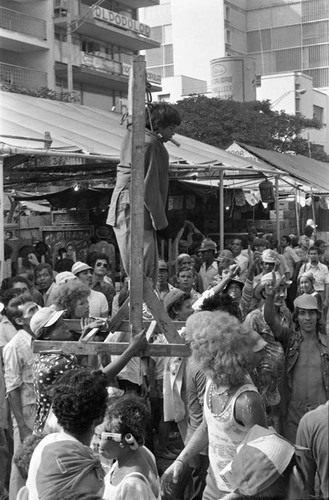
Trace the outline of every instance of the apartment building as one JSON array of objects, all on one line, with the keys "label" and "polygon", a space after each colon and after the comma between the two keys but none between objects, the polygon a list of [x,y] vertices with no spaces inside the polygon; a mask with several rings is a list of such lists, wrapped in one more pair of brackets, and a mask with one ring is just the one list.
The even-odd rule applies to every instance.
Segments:
[{"label": "apartment building", "polygon": [[305,73],[313,79],[313,86],[329,92],[329,0],[206,0],[202,3],[196,0],[160,0],[160,5],[141,9],[140,19],[151,26],[151,33],[161,44],[161,48],[150,51],[147,55],[147,65],[164,77],[170,77],[181,74],[205,80],[210,84],[210,61],[216,58],[230,56],[253,56],[256,60],[256,71],[258,75],[265,75],[293,71]]},{"label": "apartment building", "polygon": [[[257,99],[270,99],[275,110],[286,110],[291,114],[300,113],[309,118],[315,116],[329,127],[329,0],[205,0],[201,3],[196,0],[160,0],[159,6],[140,9],[140,20],[151,26],[151,34],[162,46],[146,52],[147,68],[162,76],[162,89],[157,98],[175,101],[191,94],[201,94],[241,100],[249,93],[236,92],[232,95],[223,95],[213,86],[212,62],[220,63],[223,78],[249,78],[248,84],[256,84],[255,94]],[[329,154],[329,135],[326,128],[319,131],[310,131],[310,138],[323,146]],[[240,69],[247,59],[255,62],[255,71],[246,72]],[[247,82],[237,81],[231,88],[240,89]],[[192,83],[188,86],[183,84],[190,79]]]},{"label": "apartment building", "polygon": [[[123,0],[119,2],[108,0],[28,0],[24,1],[2,0],[0,10],[0,82],[30,89],[45,87],[59,91],[74,91],[80,98],[80,103],[106,110],[116,109],[119,113],[127,98],[129,73],[132,66],[133,57],[141,51],[158,47],[159,43],[151,37],[149,25],[138,21],[138,7],[158,6],[159,0]],[[160,77],[149,73],[149,79],[157,89],[162,81]]]}]

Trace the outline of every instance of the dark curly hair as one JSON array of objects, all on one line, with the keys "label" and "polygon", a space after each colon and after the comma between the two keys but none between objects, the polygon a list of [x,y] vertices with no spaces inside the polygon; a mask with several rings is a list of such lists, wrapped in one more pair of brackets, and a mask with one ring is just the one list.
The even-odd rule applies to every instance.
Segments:
[{"label": "dark curly hair", "polygon": [[103,424],[106,431],[116,432],[122,434],[122,436],[131,433],[140,445],[144,444],[144,440],[148,423],[150,418],[150,412],[143,399],[133,393],[129,392],[110,405],[107,409]]},{"label": "dark curly hair", "polygon": [[57,381],[51,393],[53,411],[64,430],[74,434],[79,434],[88,430],[95,420],[99,420],[103,419],[106,409],[108,397],[106,376],[100,371],[93,371],[87,368],[77,368],[64,373]]},{"label": "dark curly hair", "polygon": [[224,311],[230,314],[240,320],[242,320],[242,315],[238,304],[226,293],[219,293],[221,292],[215,294],[211,297],[205,299],[201,307],[201,311],[212,311],[219,310]]},{"label": "dark curly hair", "polygon": [[84,299],[88,297],[90,293],[90,289],[79,280],[70,280],[66,283],[58,286],[54,300],[55,305],[58,310],[66,310],[65,317],[70,320],[76,306],[78,300]]},{"label": "dark curly hair", "polygon": [[94,268],[95,264],[96,264],[97,260],[106,260],[108,266],[110,265],[109,258],[105,253],[95,252],[91,252],[87,257],[87,264]]},{"label": "dark curly hair", "polygon": [[179,126],[181,123],[181,119],[180,115],[178,111],[175,107],[168,103],[164,102],[157,102],[151,104],[146,108],[145,121],[145,126],[150,130],[157,131],[161,127],[165,128],[171,125]]}]

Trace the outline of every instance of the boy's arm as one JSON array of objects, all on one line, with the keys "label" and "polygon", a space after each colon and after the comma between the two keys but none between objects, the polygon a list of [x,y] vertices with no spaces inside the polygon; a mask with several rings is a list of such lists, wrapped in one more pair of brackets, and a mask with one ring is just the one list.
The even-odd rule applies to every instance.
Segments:
[{"label": "boy's arm", "polygon": [[277,340],[282,340],[283,334],[283,328],[280,322],[280,316],[276,314],[274,300],[275,295],[277,287],[281,280],[276,284],[275,274],[273,271],[273,277],[272,284],[266,284],[265,288],[266,296],[265,304],[264,309],[264,318],[266,322],[271,329],[274,335]]}]

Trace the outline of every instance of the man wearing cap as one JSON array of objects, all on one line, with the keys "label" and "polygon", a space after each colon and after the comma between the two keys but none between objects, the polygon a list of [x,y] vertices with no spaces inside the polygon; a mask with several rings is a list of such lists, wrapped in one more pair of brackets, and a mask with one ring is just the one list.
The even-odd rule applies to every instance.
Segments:
[{"label": "man wearing cap", "polygon": [[274,251],[270,249],[266,249],[262,252],[261,257],[261,262],[262,272],[256,276],[255,275],[254,282],[254,289],[257,285],[261,280],[264,275],[276,270],[278,266],[278,260]]},{"label": "man wearing cap", "polygon": [[329,301],[329,272],[328,267],[324,264],[320,262],[320,256],[318,247],[312,245],[309,249],[309,262],[302,265],[299,273],[298,278],[306,272],[311,272],[315,278],[314,285],[314,290],[320,294],[322,300],[322,304],[323,320],[325,324],[326,320]]},{"label": "man wearing cap", "polygon": [[[6,390],[13,418],[14,438],[14,453],[27,436],[32,432],[36,411],[36,397],[33,384],[33,373],[32,364],[35,356],[32,347],[33,338],[34,336],[30,328],[30,322],[32,317],[38,308],[29,294],[23,294],[11,300],[8,305],[7,310],[8,317],[17,330],[16,335],[4,346],[3,353],[4,370]],[[15,500],[19,489],[24,485],[24,481],[21,476],[16,466],[13,461],[11,470],[10,483],[10,500]]]},{"label": "man wearing cap", "polygon": [[202,281],[203,290],[199,290],[202,291],[207,290],[212,283],[213,279],[218,273],[217,263],[215,260],[215,254],[217,250],[217,246],[215,242],[210,239],[204,239],[200,247],[198,252],[200,252],[202,257],[203,263],[199,271],[199,275]]},{"label": "man wearing cap", "polygon": [[158,297],[161,303],[163,304],[164,299],[169,292],[175,289],[176,288],[169,283],[168,282],[168,266],[166,262],[164,260],[160,259],[158,265],[158,276],[156,288],[155,290]]},{"label": "man wearing cap", "polygon": [[271,329],[276,339],[282,343],[285,355],[285,362],[282,387],[281,388],[281,414],[282,434],[291,441],[295,442],[297,427],[302,416],[325,402],[329,399],[329,360],[326,336],[319,332],[319,321],[321,314],[318,310],[317,300],[313,295],[304,294],[296,298],[294,302],[294,315],[297,325],[295,329],[282,325],[275,312],[274,297],[280,283],[273,277],[272,283],[266,286],[266,298],[264,312],[265,320]]},{"label": "man wearing cap", "polygon": [[88,296],[89,306],[89,310],[90,316],[95,317],[101,317],[108,318],[108,304],[105,295],[101,292],[96,291],[91,289],[93,280],[93,268],[87,264],[78,260],[72,267],[71,271],[76,277],[90,289],[90,295]]}]

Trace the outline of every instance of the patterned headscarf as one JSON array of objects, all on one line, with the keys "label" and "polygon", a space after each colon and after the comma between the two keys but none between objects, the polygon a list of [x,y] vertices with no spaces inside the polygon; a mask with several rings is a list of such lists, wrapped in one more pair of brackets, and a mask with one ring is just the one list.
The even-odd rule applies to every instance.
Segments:
[{"label": "patterned headscarf", "polygon": [[42,432],[49,414],[51,405],[51,401],[50,390],[58,377],[68,370],[74,369],[78,364],[77,358],[74,355],[67,353],[55,351],[41,353],[34,361],[34,388],[36,393],[37,407],[36,417],[33,432]]}]

